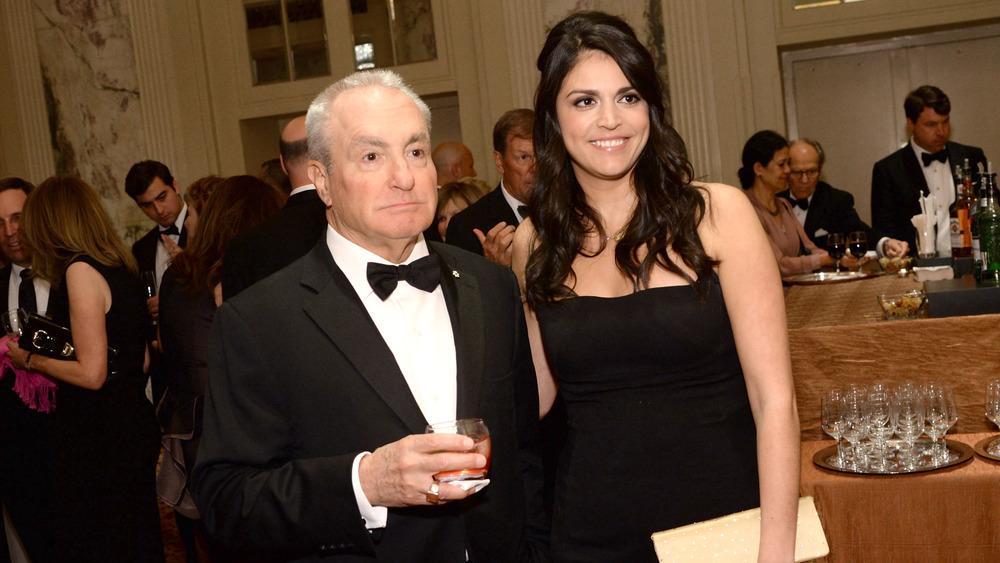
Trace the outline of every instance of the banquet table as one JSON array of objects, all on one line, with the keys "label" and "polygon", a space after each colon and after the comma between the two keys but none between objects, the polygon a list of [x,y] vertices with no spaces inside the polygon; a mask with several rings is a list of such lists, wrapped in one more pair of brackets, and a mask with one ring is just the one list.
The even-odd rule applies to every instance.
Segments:
[{"label": "banquet table", "polygon": [[[859,563],[872,562],[887,563],[1000,562],[1000,462],[983,459],[973,453],[973,459],[960,465],[912,475],[854,475],[820,468],[811,461],[815,452],[833,445],[834,441],[807,441],[802,443],[800,491],[803,496],[813,496],[830,548],[829,556],[818,561]],[[948,434],[948,438],[971,446],[983,438],[996,435],[996,431],[970,434]]]},{"label": "banquet table", "polygon": [[1000,314],[886,321],[877,300],[877,295],[899,293],[922,288],[922,284],[909,277],[886,275],[841,283],[790,286],[785,297],[792,368],[803,440],[821,440],[825,437],[820,428],[820,398],[825,391],[851,383],[923,381],[936,380],[954,389],[959,410],[959,421],[954,431],[964,433],[986,432],[996,428],[982,414],[986,381],[1000,376]]}]

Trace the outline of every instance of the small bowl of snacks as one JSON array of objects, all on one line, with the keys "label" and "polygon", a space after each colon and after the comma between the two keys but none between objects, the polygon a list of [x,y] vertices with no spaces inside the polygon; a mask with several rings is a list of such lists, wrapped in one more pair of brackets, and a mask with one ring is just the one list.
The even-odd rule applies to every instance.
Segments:
[{"label": "small bowl of snacks", "polygon": [[915,260],[911,257],[905,256],[891,258],[885,257],[880,258],[878,262],[883,271],[889,274],[897,274],[902,277],[907,275],[915,264]]},{"label": "small bowl of snacks", "polygon": [[878,300],[881,308],[884,313],[887,320],[893,320],[921,318],[926,316],[926,311],[927,297],[925,292],[921,290],[914,290],[903,294],[879,295]]}]

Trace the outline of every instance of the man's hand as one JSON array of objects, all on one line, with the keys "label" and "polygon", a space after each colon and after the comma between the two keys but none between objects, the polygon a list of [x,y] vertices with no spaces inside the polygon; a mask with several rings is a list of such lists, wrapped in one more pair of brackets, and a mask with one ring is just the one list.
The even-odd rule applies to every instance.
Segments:
[{"label": "man's hand", "polygon": [[891,238],[884,243],[883,248],[884,255],[891,258],[908,255],[909,250],[909,246],[907,242]]},{"label": "man's hand", "polygon": [[474,233],[479,240],[483,247],[484,256],[490,260],[510,268],[511,262],[512,244],[516,227],[505,222],[501,222],[496,225],[485,235],[478,229],[473,229]]},{"label": "man's hand", "polygon": [[158,296],[154,296],[147,299],[147,309],[149,313],[154,320],[158,320]]},{"label": "man's hand", "polygon": [[[376,449],[372,454],[361,459],[358,470],[361,487],[371,506],[396,507],[431,504],[425,494],[434,482],[433,475],[441,471],[456,470],[485,467],[486,459],[480,454],[471,452],[475,442],[468,437],[455,434],[425,434],[409,436]],[[440,482],[439,495],[441,503],[466,498],[475,490],[465,491],[459,487]]]}]

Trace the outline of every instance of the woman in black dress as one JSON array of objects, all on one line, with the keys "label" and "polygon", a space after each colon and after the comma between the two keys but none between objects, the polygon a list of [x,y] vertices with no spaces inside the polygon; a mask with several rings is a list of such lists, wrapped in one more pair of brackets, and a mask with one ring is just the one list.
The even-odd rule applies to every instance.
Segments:
[{"label": "woman in black dress", "polygon": [[[163,553],[159,515],[155,497],[154,474],[159,447],[158,432],[151,403],[145,398],[146,324],[145,300],[134,258],[116,232],[96,192],[76,176],[58,176],[47,179],[33,190],[25,204],[20,225],[21,240],[31,248],[34,274],[52,283],[48,312],[54,321],[71,329],[77,360],[67,361],[31,354],[12,342],[8,354],[16,368],[41,374],[57,384],[50,426],[37,436],[42,443],[35,451],[47,452],[47,458],[26,466],[45,468],[38,495],[47,542],[42,551],[28,554],[34,562],[59,561],[163,561]],[[118,352],[110,361],[109,346]]]},{"label": "woman in black dress", "polygon": [[164,456],[157,485],[159,496],[175,509],[179,529],[184,537],[189,561],[196,561],[193,520],[199,519],[200,515],[187,489],[187,476],[194,463],[201,430],[202,403],[208,374],[208,339],[215,308],[222,302],[221,283],[221,266],[224,250],[234,236],[259,223],[279,210],[284,198],[276,188],[253,176],[243,175],[227,178],[216,185],[199,213],[198,225],[185,250],[177,255],[163,277],[160,290],[160,340],[167,367],[167,388],[157,410],[163,436]]},{"label": "woman in black dress", "polygon": [[537,62],[541,77],[536,96],[534,138],[537,168],[529,213],[515,235],[513,267],[524,285],[527,318],[543,415],[558,391],[564,400],[570,433],[557,472],[551,545],[557,561],[656,562],[650,533],[760,506],[762,510],[761,561],[792,561],[798,492],[799,440],[781,284],[767,239],[744,193],[720,184],[695,184],[682,139],[665,121],[661,86],[651,57],[622,19],[586,11],[568,17],[552,29]]}]

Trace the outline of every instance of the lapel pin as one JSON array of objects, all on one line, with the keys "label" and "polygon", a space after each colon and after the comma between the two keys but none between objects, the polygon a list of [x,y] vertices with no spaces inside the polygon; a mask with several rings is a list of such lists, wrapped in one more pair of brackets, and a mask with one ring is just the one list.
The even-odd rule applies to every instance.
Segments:
[{"label": "lapel pin", "polygon": [[453,269],[452,273],[455,278],[459,278],[460,276],[459,272],[454,270]]}]

